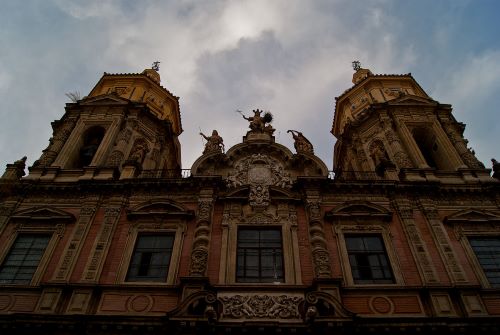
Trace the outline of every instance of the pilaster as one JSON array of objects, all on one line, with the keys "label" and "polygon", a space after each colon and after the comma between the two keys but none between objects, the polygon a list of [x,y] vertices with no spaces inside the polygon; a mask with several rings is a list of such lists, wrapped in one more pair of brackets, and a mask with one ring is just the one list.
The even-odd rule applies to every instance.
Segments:
[{"label": "pilaster", "polygon": [[413,211],[413,207],[409,199],[402,196],[395,198],[393,202],[399,216],[413,254],[424,285],[437,285],[439,282],[431,257],[423,240],[422,235],[414,219]]},{"label": "pilaster", "polygon": [[320,195],[318,190],[306,191],[306,203],[309,225],[309,236],[311,245],[311,249],[314,268],[315,278],[330,278],[332,274],[330,257],[323,227],[324,223],[321,217]]}]

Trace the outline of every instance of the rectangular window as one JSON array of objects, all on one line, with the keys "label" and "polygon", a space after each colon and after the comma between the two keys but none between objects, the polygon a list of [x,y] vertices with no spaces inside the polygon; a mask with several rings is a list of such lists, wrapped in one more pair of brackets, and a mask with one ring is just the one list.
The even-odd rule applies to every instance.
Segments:
[{"label": "rectangular window", "polygon": [[372,235],[350,235],[345,238],[353,279],[355,284],[377,284],[394,283],[394,279],[382,238],[380,236]]},{"label": "rectangular window", "polygon": [[126,281],[146,281],[161,282],[166,281],[173,247],[174,238],[174,234],[162,235],[138,235],[128,272]]},{"label": "rectangular window", "polygon": [[493,287],[500,287],[500,237],[470,237],[469,240],[471,246],[488,280]]},{"label": "rectangular window", "polygon": [[16,239],[4,261],[0,269],[0,283],[7,284],[29,284],[31,281],[46,248],[51,237],[50,235],[34,234],[20,234]]},{"label": "rectangular window", "polygon": [[236,282],[254,283],[277,282],[284,282],[282,244],[281,229],[245,229],[240,228],[238,231],[237,248],[237,259]]}]

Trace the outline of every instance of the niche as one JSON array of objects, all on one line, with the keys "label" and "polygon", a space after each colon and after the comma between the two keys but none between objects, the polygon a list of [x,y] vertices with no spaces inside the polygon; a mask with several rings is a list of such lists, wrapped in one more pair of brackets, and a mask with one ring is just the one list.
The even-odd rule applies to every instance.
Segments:
[{"label": "niche", "polygon": [[68,165],[73,168],[82,168],[90,165],[101,143],[106,131],[103,127],[99,126],[93,126],[86,130],[83,135],[80,141],[79,149],[74,153],[73,163]]},{"label": "niche", "polygon": [[443,149],[441,144],[437,140],[432,130],[422,127],[417,128],[413,129],[412,134],[415,141],[418,147],[428,166],[440,170],[451,170],[450,162],[448,161],[447,156]]}]

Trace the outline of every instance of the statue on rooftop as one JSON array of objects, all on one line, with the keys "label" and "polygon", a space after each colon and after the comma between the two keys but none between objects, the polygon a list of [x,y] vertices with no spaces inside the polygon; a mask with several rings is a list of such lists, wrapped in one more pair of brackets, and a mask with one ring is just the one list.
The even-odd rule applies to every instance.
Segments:
[{"label": "statue on rooftop", "polygon": [[214,129],[211,136],[205,136],[202,132],[198,133],[204,138],[207,140],[203,154],[215,152],[224,152],[225,148],[224,149],[223,137],[219,136],[217,131],[215,130]]},{"label": "statue on rooftop", "polygon": [[294,146],[298,154],[299,153],[308,153],[313,154],[314,152],[313,146],[309,140],[300,132],[295,130],[288,130],[287,133],[292,133],[293,138],[295,142],[294,141]]},{"label": "statue on rooftop", "polygon": [[272,121],[273,117],[270,112],[265,112],[263,116],[261,116],[263,111],[257,109],[253,110],[254,116],[246,117],[240,110],[236,111],[241,114],[244,119],[250,122],[249,127],[251,130],[251,132],[268,133],[272,135],[275,130],[269,123]]},{"label": "statue on rooftop", "polygon": [[491,159],[492,163],[492,167],[493,173],[492,177],[500,180],[500,162],[493,158]]}]

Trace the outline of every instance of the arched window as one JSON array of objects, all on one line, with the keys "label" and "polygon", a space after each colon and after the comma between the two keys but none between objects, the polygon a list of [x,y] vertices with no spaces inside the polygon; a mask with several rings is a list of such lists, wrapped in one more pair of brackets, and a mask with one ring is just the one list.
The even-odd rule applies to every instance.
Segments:
[{"label": "arched window", "polygon": [[414,139],[422,154],[428,166],[432,168],[439,168],[435,158],[438,150],[438,145],[437,145],[435,137],[431,132],[424,128],[415,128],[413,131],[413,135]]},{"label": "arched window", "polygon": [[105,129],[99,126],[95,126],[90,128],[84,133],[83,138],[83,144],[79,152],[78,162],[77,167],[81,168],[82,167],[90,165],[96,153],[103,138],[105,133]]}]

